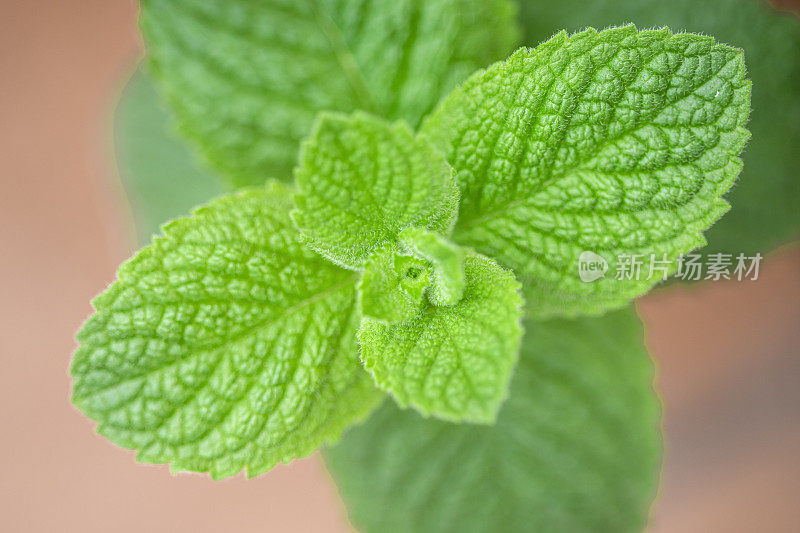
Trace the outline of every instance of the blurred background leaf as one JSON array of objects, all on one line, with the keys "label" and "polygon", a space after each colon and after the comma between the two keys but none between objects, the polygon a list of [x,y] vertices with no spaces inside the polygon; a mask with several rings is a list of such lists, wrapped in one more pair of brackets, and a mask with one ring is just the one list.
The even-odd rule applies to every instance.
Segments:
[{"label": "blurred background leaf", "polygon": [[137,70],[123,91],[115,116],[115,140],[118,169],[133,211],[138,241],[143,244],[150,241],[153,234],[158,233],[160,224],[170,219],[189,214],[192,208],[225,191],[221,181],[210,172],[201,168],[198,159],[185,142],[174,135],[170,113],[162,105],[156,90],[143,70]]},{"label": "blurred background leaf", "polygon": [[749,76],[753,83],[751,119],[748,126],[753,135],[743,154],[744,169],[737,183],[726,197],[734,208],[706,233],[709,244],[702,252],[763,253],[800,237],[800,173],[798,169],[798,153],[800,149],[800,19],[795,15],[778,12],[761,0],[560,0],[556,1],[520,0],[524,45],[534,46],[562,29],[573,32],[589,26],[599,28],[633,22],[640,28],[667,26],[673,31],[697,32],[712,35],[720,42],[743,48]]},{"label": "blurred background leaf", "polygon": [[263,184],[269,177],[290,182],[300,142],[308,133],[317,112],[325,110],[350,112],[361,109],[394,120],[404,119],[414,128],[440,98],[476,69],[511,53],[519,38],[514,0],[141,0],[139,24],[147,46],[149,71],[171,104],[181,132],[228,183],[236,187]]},{"label": "blurred background leaf", "polygon": [[531,532],[640,532],[646,524],[650,504],[656,493],[660,463],[660,404],[652,387],[653,365],[643,345],[642,326],[631,307],[599,318],[529,322],[511,392],[495,426],[456,425],[422,418],[414,410],[400,410],[389,400],[365,423],[349,430],[339,444],[326,452],[327,462],[356,527],[364,533]]}]

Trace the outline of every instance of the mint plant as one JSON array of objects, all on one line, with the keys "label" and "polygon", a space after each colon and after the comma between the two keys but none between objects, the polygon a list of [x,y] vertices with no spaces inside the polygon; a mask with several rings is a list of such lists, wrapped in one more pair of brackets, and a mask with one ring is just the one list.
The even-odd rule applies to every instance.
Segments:
[{"label": "mint plant", "polygon": [[723,197],[739,174],[751,99],[742,52],[705,36],[624,26],[557,34],[534,49],[524,48],[466,78],[467,73],[509,52],[517,32],[509,2],[476,0],[373,2],[209,2],[145,0],[141,16],[153,70],[178,118],[179,127],[230,185],[245,186],[163,226],[162,234],[119,268],[118,280],[92,302],[97,311],[81,329],[72,366],[73,401],[112,442],[138,451],[138,460],[225,478],[244,470],[250,477],[339,441],[347,428],[357,426],[326,455],[356,524],[366,531],[635,530],[643,527],[658,477],[659,417],[650,364],[630,301],[653,287],[659,279],[581,281],[575,263],[585,250],[607,257],[648,253],[672,261],[705,243],[703,232],[730,208]]}]

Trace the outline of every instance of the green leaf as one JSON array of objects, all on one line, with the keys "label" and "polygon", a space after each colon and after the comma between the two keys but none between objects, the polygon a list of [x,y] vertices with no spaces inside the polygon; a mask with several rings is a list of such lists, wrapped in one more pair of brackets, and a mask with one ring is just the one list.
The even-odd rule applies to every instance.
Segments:
[{"label": "green leaf", "polygon": [[348,508],[352,522],[362,533],[484,533],[575,532],[621,533],[642,531],[657,488],[660,450],[658,399],[652,388],[653,366],[643,347],[641,325],[629,309],[598,318],[530,323],[508,401],[504,404],[495,427],[457,425],[425,419],[387,402],[365,423],[348,431],[337,446],[326,452],[326,460]]},{"label": "green leaf", "polygon": [[120,446],[138,450],[138,461],[171,464],[173,470],[208,471],[216,480],[247,469],[250,477],[266,471],[276,464],[307,455],[323,443],[335,441],[346,427],[363,417],[376,405],[379,395],[359,363],[355,334],[360,319],[355,304],[355,274],[330,265],[300,244],[288,216],[292,191],[273,183],[267,188],[223,197],[164,227],[164,234],[120,267],[118,280],[92,302],[98,311],[83,325],[71,369],[74,380],[73,402],[89,417],[99,422],[98,431]]},{"label": "green leaf", "polygon": [[438,306],[447,306],[454,305],[462,299],[466,282],[464,270],[465,253],[464,249],[450,242],[439,234],[420,228],[410,228],[403,231],[400,235],[401,245],[409,250],[415,255],[427,261],[430,265],[431,270],[432,284],[428,292],[428,298],[431,304]]},{"label": "green leaf", "polygon": [[741,51],[716,43],[711,37],[671,33],[666,29],[637,32],[633,25],[596,32],[593,28],[571,36],[562,32],[533,50],[521,49],[508,59],[474,75],[442,103],[423,129],[446,153],[461,190],[460,214],[452,239],[494,258],[514,271],[522,279],[533,316],[596,314],[621,306],[656,283],[646,272],[639,280],[619,281],[612,275],[587,284],[579,278],[578,259],[585,250],[601,255],[615,272],[622,254],[672,259],[706,243],[701,233],[730,208],[721,196],[728,190],[742,167],[738,155],[749,136],[744,127],[749,111],[750,88]]},{"label": "green leaf", "polygon": [[392,325],[364,316],[359,333],[362,360],[379,387],[390,392],[401,406],[410,406],[424,414],[450,420],[462,420],[483,423],[493,423],[500,405],[507,395],[508,383],[516,361],[521,333],[520,321],[522,300],[518,294],[519,286],[512,273],[501,268],[494,261],[479,255],[469,255],[464,264],[466,280],[463,298],[453,306],[445,307],[429,305],[416,317],[406,322]]},{"label": "green leaf", "polygon": [[423,310],[425,291],[431,283],[429,268],[425,262],[415,257],[398,254],[392,246],[379,251],[366,262],[359,286],[359,299],[362,315],[390,323],[404,322],[417,316]]},{"label": "green leaf", "polygon": [[131,205],[139,241],[146,244],[154,234],[158,233],[160,225],[168,220],[188,214],[193,207],[223,193],[223,188],[216,176],[201,169],[187,146],[172,135],[171,117],[162,106],[152,82],[144,72],[137,69],[123,91],[114,116],[115,144],[119,174]]},{"label": "green leaf", "polygon": [[516,43],[515,4],[506,0],[227,0],[142,0],[141,24],[152,66],[180,122],[182,132],[200,147],[207,160],[235,186],[263,183],[270,176],[287,180],[294,165],[299,141],[307,135],[314,117],[321,110],[343,111],[366,110],[393,120],[404,119],[414,127],[448,91],[477,68],[507,55]]},{"label": "green leaf", "polygon": [[424,137],[416,137],[403,122],[391,124],[379,118],[359,112],[351,116],[325,113],[317,120],[310,136],[302,145],[299,165],[294,174],[299,191],[295,198],[297,209],[291,213],[308,245],[331,260],[348,268],[358,268],[377,250],[396,241],[402,229],[420,226],[449,235],[458,207],[458,190],[455,184],[452,170],[439,152]]},{"label": "green leaf", "polygon": [[634,21],[640,28],[667,25],[674,30],[708,34],[742,48],[747,59],[749,78],[753,81],[752,104],[754,112],[748,125],[752,138],[742,156],[745,164],[742,175],[726,197],[735,208],[705,233],[709,242],[703,253],[763,253],[800,237],[800,185],[797,149],[800,143],[800,19],[794,14],[777,12],[766,2],[755,0],[562,0],[556,2],[522,0],[521,11],[526,43],[532,45],[546,39],[558,30],[576,31],[589,25],[599,27]]}]

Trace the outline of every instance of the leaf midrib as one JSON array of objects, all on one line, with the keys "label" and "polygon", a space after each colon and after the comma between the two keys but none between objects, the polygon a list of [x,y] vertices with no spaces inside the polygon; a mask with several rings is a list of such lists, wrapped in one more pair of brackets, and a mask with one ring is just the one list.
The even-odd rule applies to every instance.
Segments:
[{"label": "leaf midrib", "polygon": [[[358,274],[354,273],[345,280],[314,295],[301,301],[269,319],[257,323],[236,335],[226,339],[218,345],[200,346],[195,350],[190,349],[186,355],[190,358],[200,352],[206,352],[222,350],[244,339],[258,330],[272,325],[303,308],[309,306],[342,289],[356,282]],[[80,396],[75,395],[73,402],[85,398],[89,398],[95,395],[104,393],[112,389],[150,376],[186,360],[186,357],[177,357],[173,361],[137,375],[117,381],[113,384],[92,391]]]},{"label": "leaf midrib", "polygon": [[[610,145],[637,132],[642,128],[653,125],[652,121],[648,121],[621,132],[616,136],[605,139],[590,151],[582,161],[578,162],[570,168],[565,169],[555,174],[551,172],[536,189],[535,192],[546,190],[550,185],[563,178],[581,170],[592,171],[584,166]],[[487,221],[504,215],[508,210],[523,206],[534,196],[530,194],[521,194],[519,198],[507,202],[495,210],[475,218],[463,224],[458,224],[454,231],[456,234],[470,229]],[[703,87],[711,81],[732,62],[736,61],[740,56],[735,54],[717,70],[711,73],[709,77],[686,94],[667,103],[653,115],[657,116],[668,108],[678,104],[687,98],[694,95]]]},{"label": "leaf midrib", "polygon": [[358,107],[377,115],[381,115],[380,111],[377,106],[367,85],[366,81],[356,60],[338,25],[333,19],[319,4],[319,0],[310,0],[311,6],[314,12],[317,24],[320,28],[330,44],[335,57],[358,101]]}]

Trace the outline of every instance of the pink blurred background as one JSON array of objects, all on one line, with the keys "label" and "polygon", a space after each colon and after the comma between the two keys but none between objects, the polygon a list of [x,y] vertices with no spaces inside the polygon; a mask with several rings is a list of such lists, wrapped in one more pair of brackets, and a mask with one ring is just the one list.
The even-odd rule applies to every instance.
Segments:
[{"label": "pink blurred background", "polygon": [[[171,476],[166,467],[134,464],[133,453],[113,446],[93,432],[93,424],[70,406],[67,369],[74,346],[73,334],[90,311],[89,300],[113,280],[117,265],[134,250],[134,235],[112,157],[110,116],[123,82],[140,53],[135,4],[129,0],[0,0],[0,443],[0,531],[49,532],[219,531],[350,532],[343,509],[317,455],[276,469],[256,479],[215,482],[201,475]],[[800,531],[800,275],[800,246],[785,248],[767,257],[758,282],[719,282],[689,289],[675,286],[644,298],[640,304],[652,352],[658,363],[658,387],[665,403],[666,459],[662,492],[654,510],[651,532],[707,532]]]}]

